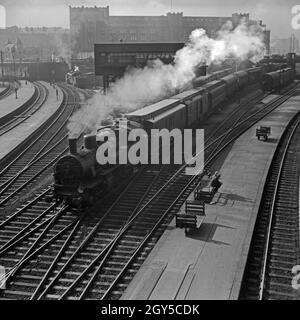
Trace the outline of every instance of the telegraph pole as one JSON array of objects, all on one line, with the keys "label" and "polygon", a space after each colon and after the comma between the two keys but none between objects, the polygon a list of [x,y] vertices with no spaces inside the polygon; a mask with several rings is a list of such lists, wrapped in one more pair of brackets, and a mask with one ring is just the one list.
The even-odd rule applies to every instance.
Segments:
[{"label": "telegraph pole", "polygon": [[290,38],[290,52],[294,52],[295,48],[295,37],[293,33]]},{"label": "telegraph pole", "polygon": [[16,81],[16,76],[15,61],[15,49],[16,48],[12,47],[11,51],[13,62],[13,67],[14,81]]},{"label": "telegraph pole", "polygon": [[1,61],[1,69],[2,79],[2,83],[4,80],[4,63],[3,52],[1,49],[0,53]]},{"label": "telegraph pole", "polygon": [[15,58],[14,54],[12,54],[13,62],[13,67],[14,79],[16,82],[16,73],[15,62]]}]

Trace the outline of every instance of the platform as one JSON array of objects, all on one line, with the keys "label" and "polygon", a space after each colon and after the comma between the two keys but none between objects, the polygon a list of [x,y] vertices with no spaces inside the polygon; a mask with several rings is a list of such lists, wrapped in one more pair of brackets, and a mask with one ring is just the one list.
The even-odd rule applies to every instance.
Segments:
[{"label": "platform", "polygon": [[[45,122],[48,118],[52,116],[55,111],[59,108],[62,103],[63,99],[63,94],[62,90],[58,86],[59,94],[57,100],[56,94],[56,90],[48,83],[40,81],[48,90],[48,96],[46,100],[40,109],[39,109],[31,116],[23,122],[13,129],[0,137],[0,143],[1,147],[0,152],[0,160],[2,159],[20,143],[28,137]],[[15,100],[14,93],[13,95]]]},{"label": "platform", "polygon": [[0,96],[1,98],[1,94],[8,88],[6,86],[4,87],[1,86],[0,89]]},{"label": "platform", "polygon": [[21,86],[19,88],[17,93],[18,97],[18,99],[15,98],[15,92],[0,100],[0,119],[15,111],[21,107],[29,100],[33,97],[35,91],[35,87],[34,86],[31,82],[27,82],[27,86],[24,81],[20,81]]},{"label": "platform", "polygon": [[242,279],[254,226],[263,192],[264,185],[272,158],[279,140],[286,126],[296,113],[300,111],[300,95],[293,97],[256,125],[258,125],[272,126],[270,139],[266,142],[257,140],[255,134],[256,126],[253,127],[243,134],[233,145],[220,171],[222,175],[221,180],[224,184],[214,198],[215,204],[205,204],[206,216],[200,228],[186,237],[183,229],[175,229],[174,218],[169,227],[164,233],[134,278],[122,297],[123,300],[129,299],[136,300],[141,299],[162,300],[189,299],[198,300],[214,299],[225,300],[238,299]]}]

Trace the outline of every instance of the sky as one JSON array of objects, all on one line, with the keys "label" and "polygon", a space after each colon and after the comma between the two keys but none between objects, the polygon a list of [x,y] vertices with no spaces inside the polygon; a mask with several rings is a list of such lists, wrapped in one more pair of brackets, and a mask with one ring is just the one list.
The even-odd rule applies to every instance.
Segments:
[{"label": "sky", "polygon": [[[271,31],[272,37],[278,38],[288,37],[293,33],[300,39],[300,30],[293,30],[291,23],[293,16],[291,10],[296,5],[300,5],[300,0],[213,0],[25,0],[0,0],[0,5],[8,6],[11,13],[12,23],[19,26],[56,26],[69,27],[69,12],[68,5],[85,5],[110,6],[110,15],[163,15],[170,11],[177,12],[182,12],[186,16],[230,16],[235,12],[249,12],[252,19],[263,20]],[[3,27],[5,23],[3,13],[3,9],[0,9],[0,27]]]}]

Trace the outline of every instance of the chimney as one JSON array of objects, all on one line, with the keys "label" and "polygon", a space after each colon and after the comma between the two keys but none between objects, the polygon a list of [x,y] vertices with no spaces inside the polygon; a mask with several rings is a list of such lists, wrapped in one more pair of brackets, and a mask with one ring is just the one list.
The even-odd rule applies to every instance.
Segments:
[{"label": "chimney", "polygon": [[86,134],[88,135],[84,135],[84,144],[86,149],[90,150],[97,149],[96,135],[90,134]]},{"label": "chimney", "polygon": [[76,155],[77,155],[77,139],[75,138],[69,138],[69,150],[71,154]]}]

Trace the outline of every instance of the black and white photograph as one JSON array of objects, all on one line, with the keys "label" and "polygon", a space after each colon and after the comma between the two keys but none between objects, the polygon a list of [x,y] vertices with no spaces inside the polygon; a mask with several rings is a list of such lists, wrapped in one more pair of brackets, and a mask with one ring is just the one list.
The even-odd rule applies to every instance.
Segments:
[{"label": "black and white photograph", "polygon": [[[294,0],[28,0],[0,0],[0,306],[5,300],[24,301],[29,308],[42,299],[44,308],[54,301],[96,300],[97,317],[85,317],[89,319],[126,318],[173,315],[201,317],[201,303],[210,300],[237,301],[241,304],[246,300],[300,300],[300,1]],[[71,302],[75,309],[79,302]]]}]

